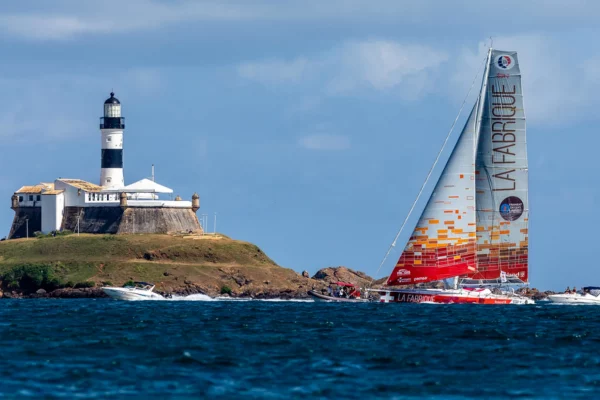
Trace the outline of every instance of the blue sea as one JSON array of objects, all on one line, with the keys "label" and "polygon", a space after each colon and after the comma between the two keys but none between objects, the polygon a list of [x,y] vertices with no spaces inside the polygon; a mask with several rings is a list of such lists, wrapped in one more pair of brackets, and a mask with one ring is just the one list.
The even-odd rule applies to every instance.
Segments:
[{"label": "blue sea", "polygon": [[482,398],[588,398],[600,394],[600,307],[547,305],[525,306],[499,306],[404,304],[344,304],[301,302],[237,301],[186,301],[122,302],[104,299],[68,300],[0,300],[0,398],[145,398],[323,399],[377,399],[429,398],[450,399]]}]

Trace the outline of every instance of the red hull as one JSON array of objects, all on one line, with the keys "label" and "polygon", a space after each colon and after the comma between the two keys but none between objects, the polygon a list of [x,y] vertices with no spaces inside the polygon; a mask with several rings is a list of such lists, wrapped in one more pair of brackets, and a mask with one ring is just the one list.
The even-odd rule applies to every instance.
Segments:
[{"label": "red hull", "polygon": [[492,294],[488,289],[479,291],[459,290],[409,290],[403,291],[401,290],[392,292],[380,291],[381,298],[380,302],[409,303],[429,303],[452,304],[529,304],[534,302],[523,297],[510,294]]}]

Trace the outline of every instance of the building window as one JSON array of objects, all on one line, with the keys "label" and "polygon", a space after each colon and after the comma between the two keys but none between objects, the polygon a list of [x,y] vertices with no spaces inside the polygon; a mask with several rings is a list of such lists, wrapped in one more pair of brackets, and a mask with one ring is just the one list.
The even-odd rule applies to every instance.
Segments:
[{"label": "building window", "polygon": [[19,202],[23,202],[23,196],[19,196]]},{"label": "building window", "polygon": [[41,199],[41,195],[37,195],[36,197],[36,201],[40,201]]},{"label": "building window", "polygon": [[33,195],[29,195],[29,201],[33,201]]}]

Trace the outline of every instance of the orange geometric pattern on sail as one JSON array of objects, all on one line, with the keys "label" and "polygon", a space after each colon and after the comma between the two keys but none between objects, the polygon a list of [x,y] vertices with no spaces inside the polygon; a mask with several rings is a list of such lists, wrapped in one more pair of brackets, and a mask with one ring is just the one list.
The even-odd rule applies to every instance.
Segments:
[{"label": "orange geometric pattern on sail", "polygon": [[403,285],[440,280],[456,276],[463,275],[474,272],[476,243],[475,239],[462,239],[463,243],[459,244],[448,243],[444,244],[417,244],[413,245],[413,250],[406,250],[403,252],[387,282],[388,285]]},{"label": "orange geometric pattern on sail", "polygon": [[468,119],[421,215],[414,231],[388,280],[388,285],[401,285],[439,280],[475,271],[476,242],[475,231],[475,200],[473,196],[465,196],[475,191],[475,162],[473,149],[475,141],[476,106],[474,106]]}]

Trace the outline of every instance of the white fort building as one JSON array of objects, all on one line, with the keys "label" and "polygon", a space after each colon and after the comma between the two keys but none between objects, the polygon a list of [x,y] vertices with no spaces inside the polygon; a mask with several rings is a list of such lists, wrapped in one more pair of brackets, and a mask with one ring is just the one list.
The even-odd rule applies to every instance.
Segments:
[{"label": "white fort building", "polygon": [[123,142],[125,126],[119,101],[112,92],[104,104],[104,116],[100,118],[101,144],[101,168],[99,185],[78,179],[57,179],[53,182],[21,187],[12,197],[11,208],[16,212],[8,239],[33,236],[34,232],[50,233],[54,231],[69,230],[85,233],[153,233],[202,232],[196,213],[199,208],[199,196],[195,193],[190,201],[184,201],[177,197],[171,201],[173,190],[154,181],[154,172],[152,179],[143,179],[125,186],[123,170]]}]

